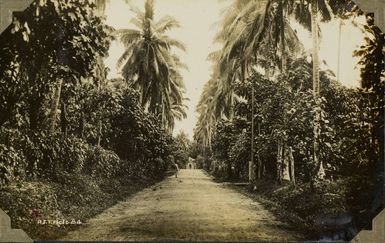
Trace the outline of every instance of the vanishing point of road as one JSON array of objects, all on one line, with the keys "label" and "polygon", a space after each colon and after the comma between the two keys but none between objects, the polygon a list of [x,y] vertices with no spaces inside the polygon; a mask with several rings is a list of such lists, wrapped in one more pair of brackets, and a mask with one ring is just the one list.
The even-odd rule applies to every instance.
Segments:
[{"label": "vanishing point of road", "polygon": [[225,185],[214,182],[211,176],[201,170],[181,170],[177,179],[171,176],[149,188],[135,194],[103,212],[83,225],[77,230],[69,233],[63,240],[74,240],[143,241],[179,240],[192,241],[276,241],[281,242],[302,240],[303,236],[296,232],[289,230],[284,223],[279,221],[259,203]]}]

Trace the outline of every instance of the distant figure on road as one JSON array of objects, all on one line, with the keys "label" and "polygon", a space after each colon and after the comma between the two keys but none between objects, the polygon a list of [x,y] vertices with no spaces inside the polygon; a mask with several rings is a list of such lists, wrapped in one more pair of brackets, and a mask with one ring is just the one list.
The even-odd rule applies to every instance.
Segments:
[{"label": "distant figure on road", "polygon": [[175,174],[175,178],[177,178],[179,170],[179,166],[174,162],[174,166],[176,170]]},{"label": "distant figure on road", "polygon": [[186,165],[186,169],[196,169],[197,167],[196,160],[190,157],[189,158]]}]

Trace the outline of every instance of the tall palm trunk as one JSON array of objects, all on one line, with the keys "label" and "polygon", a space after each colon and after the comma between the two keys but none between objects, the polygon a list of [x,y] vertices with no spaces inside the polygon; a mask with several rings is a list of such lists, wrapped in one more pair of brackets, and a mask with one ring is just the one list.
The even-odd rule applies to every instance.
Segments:
[{"label": "tall palm trunk", "polygon": [[338,44],[338,48],[337,65],[337,81],[341,82],[340,77],[340,72],[341,56],[341,49],[342,33],[342,25],[343,23],[341,18],[339,21],[339,27]]},{"label": "tall palm trunk", "polygon": [[[101,15],[104,15],[105,13],[106,7],[109,2],[109,0],[97,0],[96,3],[97,9],[97,13]],[[96,141],[97,146],[99,146],[101,145],[102,133],[102,119],[100,118],[98,118],[97,125],[97,143]],[[100,56],[98,61],[100,66],[104,67],[102,57],[101,59]],[[100,94],[101,89],[101,85],[99,80],[98,87],[98,93]]]},{"label": "tall palm trunk", "polygon": [[229,117],[230,121],[232,121],[234,117],[234,88],[231,88],[230,95],[230,108]]},{"label": "tall palm trunk", "polygon": [[314,165],[317,171],[316,172],[317,179],[322,179],[324,176],[323,164],[320,160],[319,139],[320,139],[320,85],[319,62],[319,41],[318,28],[319,30],[318,21],[318,9],[317,0],[312,0],[311,5],[311,22],[313,47],[312,51],[313,67],[313,94],[315,101],[314,114],[314,124],[313,133],[314,137],[313,150],[313,157]]},{"label": "tall palm trunk", "polygon": [[[257,178],[260,179],[261,179],[263,174],[263,166],[259,150],[257,153],[257,169],[258,167]],[[258,136],[262,135],[261,134],[261,121],[262,120],[258,119],[258,126],[257,124]]]},{"label": "tall palm trunk", "polygon": [[97,141],[96,145],[99,146],[101,146],[102,129],[102,123],[101,119],[98,119],[97,126]]},{"label": "tall palm trunk", "polygon": [[254,160],[254,115],[255,117],[254,110],[254,101],[255,93],[254,86],[252,83],[252,87],[251,104],[251,111],[252,109],[251,116],[251,147],[250,156],[249,173],[249,181],[251,184],[254,180],[254,167],[255,169]]},{"label": "tall palm trunk", "polygon": [[212,150],[212,140],[211,142],[212,131],[210,125],[209,126],[207,132],[208,130],[208,135],[207,142],[210,153]]},{"label": "tall palm trunk", "polygon": [[[251,106],[251,149],[250,153],[249,172],[249,183],[253,183],[255,180],[255,165],[254,156],[255,146],[254,142],[255,138],[254,127],[255,106],[255,93],[254,82],[252,82]],[[243,71],[243,79],[246,80],[246,76],[247,68],[246,64],[244,64]]]},{"label": "tall palm trunk", "polygon": [[276,178],[278,182],[281,182],[282,178],[282,172],[283,166],[282,162],[283,156],[283,146],[282,142],[280,138],[278,138],[277,141],[277,163],[276,161],[277,173]]},{"label": "tall palm trunk", "polygon": [[280,5],[281,18],[280,29],[281,47],[281,72],[284,72],[286,69],[286,54],[285,35],[285,12],[283,4],[283,1],[281,0],[280,4],[279,7]]},{"label": "tall palm trunk", "polygon": [[[280,12],[281,16],[280,21],[281,19],[280,28],[281,50],[281,73],[287,72],[286,71],[286,53],[285,32],[285,10],[283,5],[283,1],[281,1],[279,7],[280,5]],[[278,143],[282,146],[282,178],[285,180],[290,180],[289,173],[289,166],[294,166],[294,163],[289,164],[289,159],[291,150],[289,148],[287,140],[287,137],[285,137],[282,143]],[[284,127],[286,130],[287,126],[286,116],[284,122]],[[286,110],[284,110],[285,115],[286,114]]]},{"label": "tall palm trunk", "polygon": [[295,187],[296,183],[295,176],[295,171],[294,160],[293,151],[292,147],[289,147],[288,150],[289,150],[288,155],[289,160],[290,174],[290,179],[291,181],[294,185]]},{"label": "tall palm trunk", "polygon": [[[96,146],[100,146],[101,145],[102,131],[102,121],[100,117],[98,117],[97,120],[97,137]],[[99,81],[97,89],[98,91],[99,96],[100,94],[101,88],[100,81]]]},{"label": "tall palm trunk", "polygon": [[60,116],[61,128],[63,136],[63,137],[67,137],[68,125],[67,111],[67,107],[65,103],[63,102],[61,102],[61,112]]},{"label": "tall palm trunk", "polygon": [[[98,63],[98,67],[97,69],[98,75],[97,90],[99,96],[100,96],[102,87],[102,83],[106,78],[105,67],[103,61],[103,60],[100,56],[97,61]],[[96,144],[97,146],[101,146],[102,134],[102,117],[98,117],[97,120],[97,139]]]},{"label": "tall palm trunk", "polygon": [[57,112],[60,100],[62,84],[63,83],[63,79],[59,78],[60,79],[57,79],[56,85],[53,91],[53,95],[51,105],[50,124],[49,128],[49,132],[52,133],[54,132],[56,124]]}]

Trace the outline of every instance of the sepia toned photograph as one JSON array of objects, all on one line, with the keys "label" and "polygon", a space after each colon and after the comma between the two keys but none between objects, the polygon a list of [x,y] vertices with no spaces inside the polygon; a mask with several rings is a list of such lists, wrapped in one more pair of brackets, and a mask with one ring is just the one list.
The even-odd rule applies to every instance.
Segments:
[{"label": "sepia toned photograph", "polygon": [[368,235],[373,232],[385,233],[384,133],[385,37],[380,25],[381,11],[372,6],[372,11],[363,8],[359,1],[347,0],[0,0],[0,242],[67,241],[105,241],[268,242],[384,242]]}]

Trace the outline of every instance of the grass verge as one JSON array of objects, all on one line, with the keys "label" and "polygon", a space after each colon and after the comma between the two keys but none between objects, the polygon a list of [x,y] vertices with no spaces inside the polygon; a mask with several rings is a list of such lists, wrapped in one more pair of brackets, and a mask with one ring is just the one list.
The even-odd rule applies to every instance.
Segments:
[{"label": "grass verge", "polygon": [[237,186],[232,183],[230,185],[233,189],[251,198],[260,203],[267,209],[273,213],[279,220],[287,224],[292,229],[302,233],[310,240],[350,240],[358,233],[356,219],[351,212],[348,201],[349,196],[347,192],[343,190],[346,181],[338,181],[331,183],[319,185],[315,188],[311,188],[309,184],[298,184],[295,186],[289,183],[277,184],[270,181],[259,181],[251,188],[248,186]]},{"label": "grass verge", "polygon": [[55,182],[42,180],[14,183],[0,188],[0,207],[10,216],[13,228],[18,228],[23,229],[33,240],[53,240],[61,238],[70,231],[74,230],[81,225],[78,223],[83,223],[120,201],[133,194],[159,181],[161,179],[141,178],[120,178],[104,179],[81,175],[62,174]]}]

